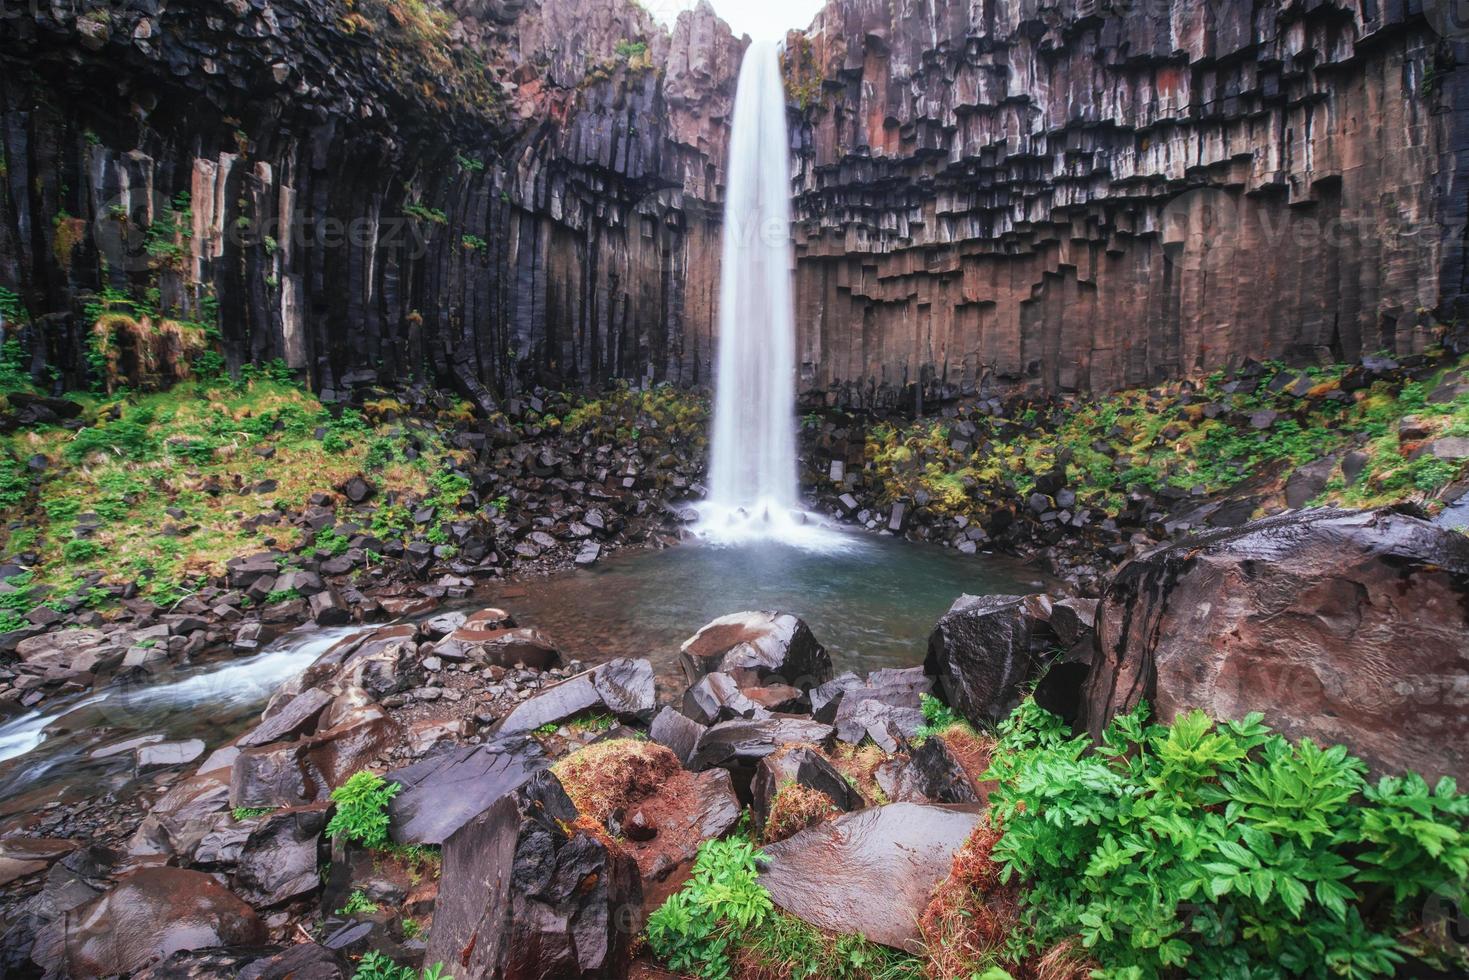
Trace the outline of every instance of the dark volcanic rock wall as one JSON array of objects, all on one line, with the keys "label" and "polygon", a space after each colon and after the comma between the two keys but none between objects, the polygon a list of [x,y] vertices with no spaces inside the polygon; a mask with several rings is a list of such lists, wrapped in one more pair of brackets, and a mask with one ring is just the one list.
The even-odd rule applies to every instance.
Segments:
[{"label": "dark volcanic rock wall", "polygon": [[32,315],[21,335],[39,375],[49,364],[59,385],[83,383],[97,296],[112,296],[111,310],[216,325],[230,364],[281,357],[327,391],[376,379],[454,378],[467,393],[504,392],[526,382],[593,383],[613,377],[694,383],[707,380],[718,260],[718,206],[729,110],[742,47],[707,5],[683,15],[670,36],[631,0],[453,0],[446,16],[407,0],[203,0],[187,3],[80,0],[53,6],[6,4],[0,25],[0,280]]},{"label": "dark volcanic rock wall", "polygon": [[1108,389],[1198,371],[1253,356],[1350,357],[1380,349],[1415,352],[1431,342],[1433,316],[1457,317],[1464,294],[1466,74],[1457,63],[1466,46],[1443,40],[1414,5],[1357,0],[1304,4],[1264,0],[1151,0],[1145,3],[894,0],[832,0],[805,37],[791,35],[790,89],[808,104],[798,131],[798,288],[804,385],[850,403],[894,401],[901,387],[921,381],[931,395],[990,382],[997,388]]}]

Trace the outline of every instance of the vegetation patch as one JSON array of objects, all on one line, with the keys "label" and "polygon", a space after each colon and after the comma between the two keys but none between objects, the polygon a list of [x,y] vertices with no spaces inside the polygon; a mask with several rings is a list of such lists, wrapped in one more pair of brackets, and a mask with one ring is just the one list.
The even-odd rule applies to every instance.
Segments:
[{"label": "vegetation patch", "polygon": [[781,785],[772,801],[764,828],[764,843],[772,843],[786,839],[809,827],[838,815],[842,812],[826,793],[793,781]]},{"label": "vegetation patch", "polygon": [[655,743],[632,739],[616,739],[586,747],[556,763],[551,769],[581,814],[603,825],[616,813],[626,811],[640,801],[653,795],[682,768],[678,758],[667,748]]},{"label": "vegetation patch", "polygon": [[[878,424],[866,431],[865,456],[881,505],[922,498],[927,509],[943,517],[988,518],[994,500],[1032,494],[1039,476],[1062,469],[1081,506],[1113,516],[1122,512],[1130,490],[1217,494],[1252,478],[1272,477],[1282,482],[1303,465],[1356,449],[1367,457],[1362,474],[1351,480],[1338,469],[1315,503],[1367,508],[1414,499],[1435,510],[1437,493],[1465,474],[1465,460],[1439,459],[1422,447],[1441,438],[1469,435],[1469,392],[1445,395],[1441,389],[1469,367],[1469,358],[1439,360],[1419,381],[1383,380],[1350,392],[1343,385],[1352,367],[1343,365],[1297,371],[1275,361],[1258,366],[1258,374],[1246,377],[1219,372],[1198,381],[1126,391],[1101,399],[1022,404],[1006,418],[973,417],[971,432],[946,419],[923,419],[904,425]],[[1400,422],[1410,416],[1426,430],[1421,440],[1400,439]],[[1295,383],[1283,387],[1275,380],[1282,377]]]},{"label": "vegetation patch", "polygon": [[369,849],[377,849],[389,846],[389,804],[402,788],[397,784],[388,784],[380,775],[364,770],[356,773],[330,794],[337,807],[326,829],[329,835],[340,835]]},{"label": "vegetation patch", "polygon": [[756,846],[746,837],[736,836],[726,840],[711,840],[702,845],[689,883],[650,916],[647,932],[650,949],[673,970],[708,980],[723,980],[733,976],[786,980],[790,978],[839,978],[843,980],[892,980],[923,977],[920,960],[854,937],[832,937],[775,908],[768,893],[758,882]]},{"label": "vegetation patch", "polygon": [[[987,896],[1003,885],[1020,887],[1020,924],[1002,953],[1017,963],[1073,941],[1100,966],[1099,977],[1390,976],[1408,955],[1435,955],[1420,921],[1425,900],[1446,890],[1461,896],[1469,869],[1469,799],[1447,778],[1430,787],[1417,775],[1367,782],[1365,765],[1341,747],[1321,748],[1308,739],[1294,744],[1265,727],[1260,716],[1216,724],[1198,711],[1182,716],[1171,725],[1149,724],[1145,706],[1116,720],[1095,752],[1086,737],[1074,737],[1060,720],[1027,701],[1003,726],[990,776],[1000,784],[991,796],[991,820],[1001,836],[984,844],[1001,869],[996,880],[977,868],[976,887]],[[975,946],[982,951],[997,947],[997,924]],[[935,929],[953,928],[949,915],[934,916]]]}]

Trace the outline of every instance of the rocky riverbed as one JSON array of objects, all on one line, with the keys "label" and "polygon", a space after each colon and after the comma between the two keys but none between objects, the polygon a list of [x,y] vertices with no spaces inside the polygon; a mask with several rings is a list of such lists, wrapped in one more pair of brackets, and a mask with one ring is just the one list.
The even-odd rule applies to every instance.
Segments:
[{"label": "rocky riverbed", "polygon": [[[648,660],[621,658],[588,669],[561,656],[555,641],[493,607],[355,628],[274,693],[255,724],[199,762],[178,746],[140,746],[139,768],[159,767],[147,789],[128,798],[54,807],[13,823],[3,838],[7,970],[56,976],[348,976],[369,953],[415,967],[442,964],[460,978],[498,975],[627,976],[646,918],[685,883],[702,842],[743,831],[764,843],[760,882],[779,911],[831,935],[857,935],[911,955],[924,950],[931,907],[994,791],[992,726],[1029,698],[1063,720],[1093,730],[1146,694],[1166,721],[1195,705],[1227,718],[1266,709],[1292,737],[1347,744],[1375,770],[1468,778],[1469,732],[1450,689],[1437,702],[1415,695],[1459,669],[1469,576],[1469,538],[1401,514],[1316,510],[1194,540],[1127,566],[1098,601],[1049,595],[960,597],[933,628],[924,664],[857,675],[839,670],[819,638],[796,616],[746,611],[715,620],[689,636],[679,655],[682,684],[661,693]],[[338,790],[359,773],[382,773],[388,835],[372,848],[326,826],[348,803]],[[1219,657],[1181,661],[1193,631],[1237,637]],[[1277,635],[1280,619],[1321,623],[1321,643]],[[1390,686],[1356,663],[1395,663]],[[1273,685],[1241,684],[1267,666]],[[1290,596],[1291,609],[1275,609],[1264,594]],[[1373,705],[1410,724],[1385,725]]]}]

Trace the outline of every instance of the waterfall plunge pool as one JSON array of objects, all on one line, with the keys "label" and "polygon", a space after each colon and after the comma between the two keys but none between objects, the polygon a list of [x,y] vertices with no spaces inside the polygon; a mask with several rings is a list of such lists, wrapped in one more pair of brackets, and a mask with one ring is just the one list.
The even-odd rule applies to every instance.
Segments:
[{"label": "waterfall plunge pool", "polygon": [[666,550],[621,552],[592,567],[535,580],[512,582],[491,591],[494,602],[514,614],[519,624],[543,630],[568,656],[594,662],[621,656],[650,659],[660,679],[674,676],[679,646],[702,626],[723,615],[748,610],[776,610],[801,616],[830,653],[837,671],[867,672],[884,667],[909,667],[923,662],[928,634],[960,594],[1026,593],[1046,589],[1052,582],[1017,560],[996,556],[965,556],[939,547],[858,532],[826,528],[822,548],[803,548],[771,538],[730,546],[695,540]]}]

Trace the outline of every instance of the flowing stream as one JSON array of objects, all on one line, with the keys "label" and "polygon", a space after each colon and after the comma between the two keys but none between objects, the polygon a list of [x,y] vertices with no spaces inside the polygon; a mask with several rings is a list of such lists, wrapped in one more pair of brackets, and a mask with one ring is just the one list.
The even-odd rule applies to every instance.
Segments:
[{"label": "flowing stream", "polygon": [[707,539],[732,545],[768,538],[830,551],[846,541],[828,534],[819,520],[800,512],[796,463],[796,371],[787,114],[778,47],[774,42],[755,42],[746,52],[740,73],[733,119],[723,235],[718,354],[709,501],[701,509],[700,533]]},{"label": "flowing stream", "polygon": [[255,656],[183,668],[140,683],[114,684],[89,694],[45,705],[44,711],[24,714],[0,726],[0,815],[12,814],[23,793],[46,787],[83,786],[89,796],[123,788],[136,777],[131,748],[152,742],[200,739],[208,752],[251,725],[276,689],[354,629],[306,627],[286,634]]}]

